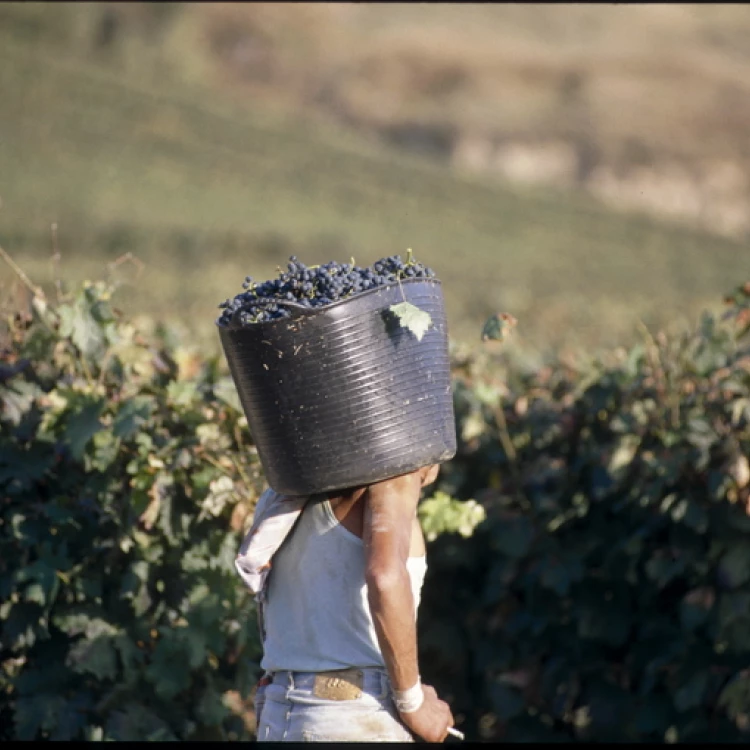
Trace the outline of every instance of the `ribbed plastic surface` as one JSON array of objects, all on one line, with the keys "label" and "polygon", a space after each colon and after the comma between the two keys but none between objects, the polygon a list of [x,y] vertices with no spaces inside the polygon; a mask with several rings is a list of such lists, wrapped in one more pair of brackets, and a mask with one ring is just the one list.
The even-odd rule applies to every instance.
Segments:
[{"label": "ribbed plastic surface", "polygon": [[[449,365],[447,328],[440,281],[420,279],[372,290],[322,309],[301,312],[297,317],[237,328],[220,328],[220,337],[241,402],[269,484],[276,491],[292,495],[311,494],[374,482],[451,458],[457,449]],[[387,310],[391,305],[406,300],[429,313],[433,322],[420,341]]]}]

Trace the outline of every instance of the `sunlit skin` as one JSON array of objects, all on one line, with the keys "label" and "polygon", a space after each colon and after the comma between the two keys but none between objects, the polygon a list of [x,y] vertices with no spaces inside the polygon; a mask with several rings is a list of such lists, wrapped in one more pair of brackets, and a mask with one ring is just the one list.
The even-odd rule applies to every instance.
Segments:
[{"label": "sunlit skin", "polygon": [[[422,488],[434,482],[440,466],[432,465],[407,474],[329,498],[336,518],[348,530],[364,541],[369,604],[380,648],[394,689],[407,690],[418,681],[417,637],[413,597],[406,559],[425,555],[425,543],[417,517],[417,508]],[[423,685],[424,702],[417,712],[400,714],[401,720],[412,732],[430,742],[443,742],[454,720],[448,704],[439,699],[432,686]]]}]

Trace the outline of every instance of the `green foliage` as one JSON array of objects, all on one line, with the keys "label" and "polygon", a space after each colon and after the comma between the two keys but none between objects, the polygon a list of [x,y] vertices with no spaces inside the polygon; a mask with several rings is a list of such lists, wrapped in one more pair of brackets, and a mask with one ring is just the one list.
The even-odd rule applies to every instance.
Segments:
[{"label": "green foliage", "polygon": [[246,423],[215,361],[204,361],[191,373],[181,350],[169,350],[145,338],[131,323],[120,320],[109,303],[110,287],[91,283],[54,308],[37,298],[33,317],[16,316],[9,323],[0,396],[0,739],[199,739],[210,729],[218,739],[250,737],[245,721],[230,710],[232,692],[247,696],[256,677],[259,650],[253,601],[239,583],[232,564],[245,520],[263,486],[255,449],[246,441]]},{"label": "green foliage", "polygon": [[747,339],[750,284],[732,294],[723,321],[706,314],[694,331],[673,337],[644,335],[644,342],[581,371],[564,362],[528,374],[502,365],[502,357],[489,351],[455,359],[455,396],[460,440],[457,457],[444,467],[440,487],[460,498],[477,498],[488,516],[468,540],[452,534],[438,538],[428,551],[430,564],[420,615],[423,676],[450,700],[468,738],[513,741],[749,741],[750,693],[747,670],[750,653],[750,465],[750,346]]},{"label": "green foliage", "polygon": [[[746,341],[750,287],[738,288],[722,321],[706,314],[695,331],[676,337],[644,335],[644,342],[581,370],[565,362],[533,371],[505,366],[498,352],[454,355],[454,393],[459,435],[459,454],[443,468],[437,491],[420,505],[419,517],[429,541],[430,566],[419,613],[422,674],[449,700],[467,738],[515,741],[747,741],[750,727],[750,562],[745,535],[750,531],[750,350]],[[231,383],[216,360],[195,358],[179,347],[145,336],[110,307],[110,286],[89,283],[54,308],[37,297],[32,314],[9,319],[0,388],[0,739],[167,740],[251,738],[253,716],[243,707],[257,674],[259,651],[253,603],[237,580],[232,560],[264,479]]]},{"label": "green foliage", "polygon": [[418,508],[419,519],[427,541],[433,541],[440,535],[444,533],[458,533],[465,538],[471,536],[476,526],[484,520],[486,515],[484,509],[473,500],[463,501],[456,500],[445,493],[438,491],[432,497],[421,502]]}]

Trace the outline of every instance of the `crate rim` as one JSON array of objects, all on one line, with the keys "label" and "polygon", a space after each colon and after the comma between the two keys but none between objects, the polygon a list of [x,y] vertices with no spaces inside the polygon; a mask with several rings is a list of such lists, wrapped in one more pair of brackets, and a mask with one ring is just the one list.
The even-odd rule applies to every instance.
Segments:
[{"label": "crate rim", "polygon": [[[242,331],[259,327],[265,327],[269,328],[301,319],[307,319],[323,313],[355,299],[360,299],[376,293],[403,286],[405,284],[424,283],[435,284],[442,287],[442,282],[437,277],[423,278],[410,277],[373,288],[331,303],[327,305],[314,308],[308,308],[296,304],[288,306],[297,312],[290,317],[250,324],[249,325],[235,324],[234,321],[237,311],[233,315],[232,319],[228,325],[219,325],[218,319],[214,322],[220,333]],[[284,304],[284,300],[280,300],[276,303]]]}]

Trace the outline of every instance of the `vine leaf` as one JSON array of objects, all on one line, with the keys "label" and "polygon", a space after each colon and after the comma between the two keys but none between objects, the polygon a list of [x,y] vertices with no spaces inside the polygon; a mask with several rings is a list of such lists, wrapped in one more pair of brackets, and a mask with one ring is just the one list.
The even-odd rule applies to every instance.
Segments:
[{"label": "vine leaf", "polygon": [[420,341],[432,323],[430,314],[420,309],[407,301],[389,306],[389,310],[398,317],[400,325],[413,333],[416,337]]}]

